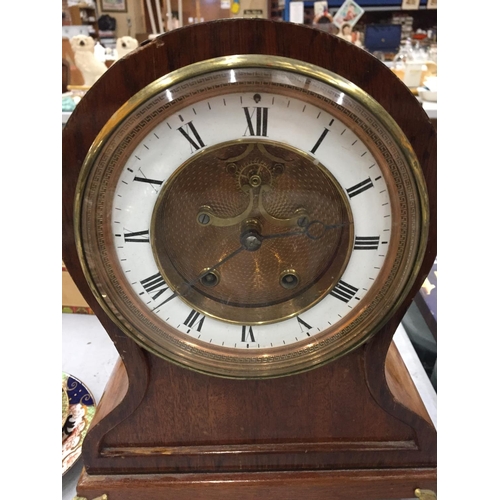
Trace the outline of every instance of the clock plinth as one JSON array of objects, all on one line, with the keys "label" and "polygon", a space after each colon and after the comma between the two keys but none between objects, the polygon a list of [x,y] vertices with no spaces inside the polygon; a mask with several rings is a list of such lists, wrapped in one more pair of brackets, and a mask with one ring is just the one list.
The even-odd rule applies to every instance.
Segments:
[{"label": "clock plinth", "polygon": [[436,481],[436,469],[419,469],[396,469],[388,471],[372,470],[357,470],[286,472],[211,474],[177,474],[102,476],[90,476],[84,471],[81,477],[79,487],[80,495],[89,500],[101,500],[102,491],[107,490],[107,500],[162,500],[166,498],[174,498],[178,500],[191,500],[196,497],[210,500],[232,500],[236,498],[243,500],[253,500],[257,498],[283,498],[290,500],[314,499],[343,500],[361,499],[366,500],[397,500],[415,498],[435,500],[436,496],[416,496],[415,490],[411,485],[430,485],[423,491],[434,492]]},{"label": "clock plinth", "polygon": [[[90,500],[106,493],[109,500],[183,498],[232,499],[277,498],[296,499],[396,499],[413,497],[415,490],[436,490],[436,433],[408,373],[391,342],[397,326],[430,269],[436,254],[435,196],[436,192],[436,132],[410,91],[381,62],[349,43],[319,31],[287,23],[277,23],[261,20],[231,20],[196,25],[165,34],[113,65],[80,102],[64,130],[63,221],[63,260],[77,286],[115,344],[121,358],[109,382],[83,446],[84,471],[77,489],[79,495]],[[80,201],[79,174],[95,139],[110,120],[117,124],[122,117],[113,114],[149,84],[176,70],[201,61],[239,54],[258,54],[290,58],[317,65],[341,76],[375,99],[393,118],[405,136],[400,149],[413,149],[428,192],[429,208],[422,211],[421,224],[428,225],[429,235],[416,266],[412,268],[409,286],[401,286],[401,296],[391,305],[390,316],[368,341],[329,363],[311,361],[310,370],[283,377],[258,379],[222,378],[197,372],[167,361],[138,345],[113,318],[113,304],[103,303],[102,294],[80,262],[81,242],[75,242],[75,205]],[[376,180],[366,176],[342,186],[348,203],[354,205]],[[368,232],[352,235],[359,252],[370,252],[380,236]],[[179,140],[192,139],[183,145],[198,148],[204,146],[187,123],[177,127]],[[328,128],[333,122],[328,122],[309,146],[310,153],[319,152],[333,133]],[[125,243],[143,245],[146,232],[143,226],[129,229]],[[403,180],[399,185],[403,199],[414,203],[416,190]],[[247,108],[249,123],[264,130],[264,116],[252,118]],[[271,215],[261,207],[259,190],[255,189],[257,216]],[[161,179],[144,177],[139,182],[155,187]],[[153,290],[150,279],[157,275],[144,275],[145,292]],[[400,223],[415,214],[401,207]],[[253,335],[243,324],[243,338],[253,340]],[[346,301],[356,300],[348,282]],[[252,205],[247,203],[229,216],[233,217]],[[202,213],[207,200],[199,200]],[[295,355],[290,349],[282,359]],[[378,162],[386,158],[374,152]],[[293,277],[293,267],[285,270]],[[180,52],[178,47],[192,47]]]},{"label": "clock plinth", "polygon": [[[226,499],[268,497],[331,499],[334,490],[338,499],[397,499],[413,497],[416,488],[436,491],[436,464],[435,431],[411,378],[394,344],[389,347],[383,377],[365,379],[376,363],[370,362],[370,355],[384,339],[382,334],[366,346],[324,367],[290,378],[260,381],[237,381],[208,377],[171,365],[166,373],[156,362],[156,357],[139,351],[148,379],[141,402],[139,394],[127,395],[128,379],[123,361],[119,360],[104,394],[83,449],[85,469],[78,486],[78,494],[88,499],[107,493],[109,499],[161,499],[170,494],[179,499],[199,497]],[[276,389],[275,382],[289,380]],[[132,378],[138,375],[135,363]]]}]

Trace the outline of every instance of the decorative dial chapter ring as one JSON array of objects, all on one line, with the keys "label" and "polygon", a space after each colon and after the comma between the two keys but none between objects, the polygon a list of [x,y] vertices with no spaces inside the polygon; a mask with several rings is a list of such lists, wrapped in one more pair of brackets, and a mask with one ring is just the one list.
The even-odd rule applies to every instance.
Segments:
[{"label": "decorative dial chapter ring", "polygon": [[[280,321],[299,314],[323,298],[338,281],[346,266],[353,246],[353,232],[352,215],[344,192],[327,170],[311,161],[310,157],[286,145],[254,140],[240,140],[204,150],[186,162],[164,186],[155,206],[151,227],[152,247],[158,267],[164,278],[186,303],[205,314],[225,321],[249,325]],[[203,278],[216,274],[211,283],[205,283]],[[240,248],[239,252],[227,260],[228,256]]]}]

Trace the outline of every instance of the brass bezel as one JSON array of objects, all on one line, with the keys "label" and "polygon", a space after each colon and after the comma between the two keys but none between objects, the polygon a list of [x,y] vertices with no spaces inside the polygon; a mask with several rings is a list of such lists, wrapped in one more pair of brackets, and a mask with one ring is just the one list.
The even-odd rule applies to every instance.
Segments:
[{"label": "brass bezel", "polygon": [[[101,306],[114,323],[141,346],[166,359],[197,371],[223,377],[236,378],[267,378],[293,374],[319,366],[351,351],[363,343],[382,327],[401,304],[414,282],[423,260],[428,235],[430,211],[425,181],[416,156],[407,138],[393,119],[374,99],[356,85],[325,69],[297,60],[276,56],[248,55],[234,55],[199,62],[175,71],[151,83],[124,104],[112,117],[97,136],[88,153],[80,172],[75,200],[74,220],[77,249],[84,274],[93,293]],[[171,337],[172,347],[168,354],[160,350],[136,328],[127,321],[109,298],[104,297],[91,271],[93,256],[88,256],[84,248],[85,238],[82,231],[83,203],[86,184],[95,162],[110,138],[119,128],[123,121],[152,96],[188,79],[220,70],[237,68],[268,68],[296,73],[319,81],[337,89],[366,109],[378,122],[399,150],[408,168],[414,188],[416,211],[414,238],[405,254],[405,259],[395,271],[398,279],[393,279],[394,285],[385,294],[378,312],[362,319],[354,317],[348,333],[339,337],[332,348],[334,332],[329,330],[322,332],[321,337],[307,345],[300,345],[294,350],[273,350],[266,354],[247,352],[224,356],[217,352],[208,352],[205,358],[198,355],[198,348],[180,332],[178,336]]]}]

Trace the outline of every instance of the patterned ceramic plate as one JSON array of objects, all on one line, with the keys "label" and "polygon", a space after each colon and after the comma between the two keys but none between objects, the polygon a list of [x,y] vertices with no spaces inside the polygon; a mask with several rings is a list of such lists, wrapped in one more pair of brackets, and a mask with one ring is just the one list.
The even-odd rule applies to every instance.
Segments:
[{"label": "patterned ceramic plate", "polygon": [[69,399],[66,390],[64,382],[64,377],[63,377],[62,398],[62,424],[63,428],[67,420],[69,413]]},{"label": "patterned ceramic plate", "polygon": [[62,427],[62,474],[64,475],[74,464],[81,454],[81,447],[95,413],[95,401],[89,390],[81,381],[74,377],[63,372],[62,375],[62,383],[68,397],[69,403],[68,415]]}]

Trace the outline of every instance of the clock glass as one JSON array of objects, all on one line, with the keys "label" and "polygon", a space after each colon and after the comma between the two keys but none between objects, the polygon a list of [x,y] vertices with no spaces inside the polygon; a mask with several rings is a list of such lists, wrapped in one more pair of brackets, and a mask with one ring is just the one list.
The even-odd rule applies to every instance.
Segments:
[{"label": "clock glass", "polygon": [[270,377],[291,374],[316,367],[358,347],[379,329],[414,281],[413,270],[421,258],[427,231],[426,193],[418,162],[406,138],[382,107],[355,85],[319,67],[280,57],[247,55],[219,58],[184,67],[150,84],[119,109],[96,138],[80,175],[75,215],[78,246],[83,269],[95,295],[113,320],[143,347],[164,358],[208,374],[240,378]]}]

